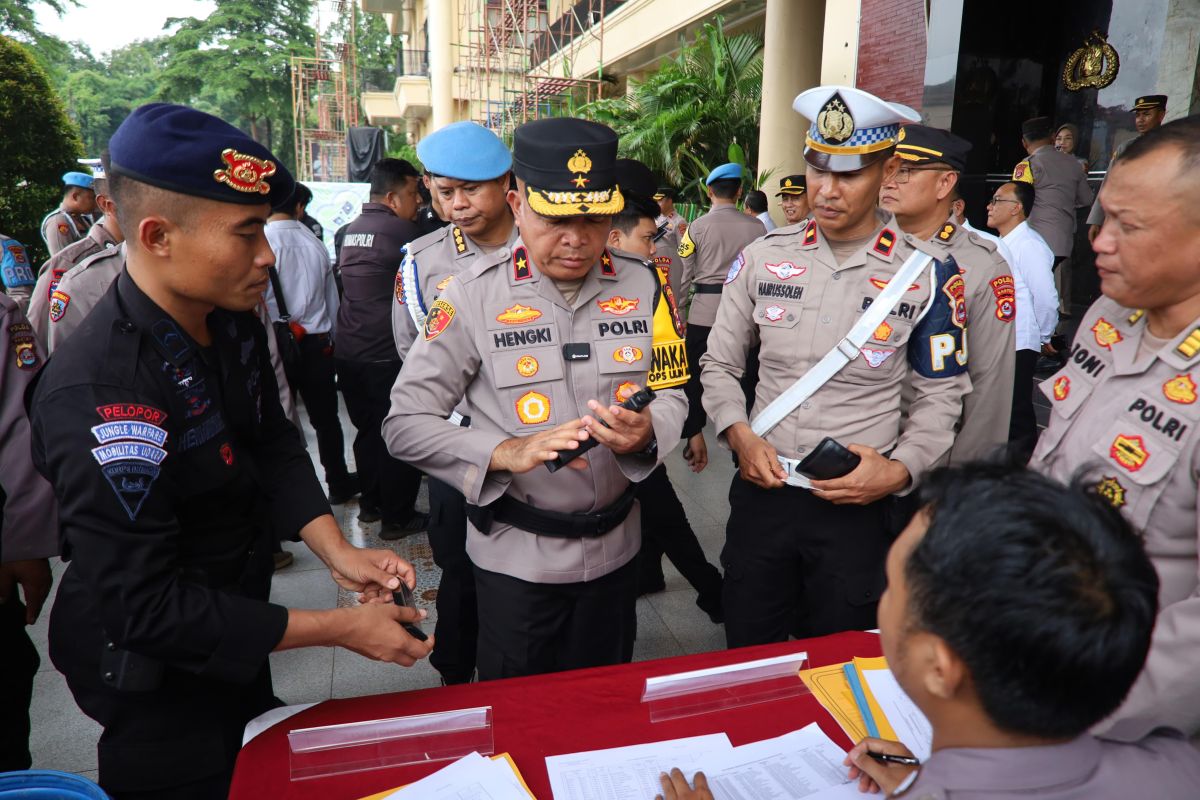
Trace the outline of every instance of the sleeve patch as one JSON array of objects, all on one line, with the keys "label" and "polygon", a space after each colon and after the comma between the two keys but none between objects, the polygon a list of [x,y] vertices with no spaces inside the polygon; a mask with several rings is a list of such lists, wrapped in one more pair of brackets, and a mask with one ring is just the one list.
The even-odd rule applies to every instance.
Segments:
[{"label": "sleeve patch", "polygon": [[17,336],[12,338],[16,365],[19,369],[28,370],[35,369],[39,363],[39,359],[35,345],[34,337],[27,334]]},{"label": "sleeve patch", "polygon": [[64,317],[68,307],[71,298],[68,294],[60,290],[56,289],[51,294],[48,310],[48,317],[51,322],[58,322]]},{"label": "sleeve patch", "polygon": [[1011,176],[1013,181],[1022,182],[1030,184],[1034,182],[1031,168],[1028,159],[1018,162]]},{"label": "sleeve patch", "polygon": [[1008,323],[1015,319],[1016,311],[1015,280],[1011,275],[1002,275],[989,282],[996,301],[996,309],[995,314],[998,320]]},{"label": "sleeve patch", "polygon": [[456,310],[452,304],[440,298],[435,301],[430,309],[425,322],[424,337],[426,341],[433,340],[448,328],[456,314]]},{"label": "sleeve patch", "polygon": [[737,257],[733,260],[727,273],[724,283],[729,284],[735,280],[745,265],[745,261],[744,254],[739,253]]},{"label": "sleeve patch", "polygon": [[154,481],[160,473],[160,466],[136,460],[119,460],[101,466],[102,472],[131,521],[135,521]]},{"label": "sleeve patch", "polygon": [[685,230],[679,244],[677,253],[682,258],[687,258],[693,255],[696,251],[696,247],[690,235],[690,231]]},{"label": "sleeve patch", "polygon": [[0,279],[5,287],[14,288],[36,285],[36,279],[22,245],[14,240],[5,240],[3,247],[3,252],[0,258]]}]

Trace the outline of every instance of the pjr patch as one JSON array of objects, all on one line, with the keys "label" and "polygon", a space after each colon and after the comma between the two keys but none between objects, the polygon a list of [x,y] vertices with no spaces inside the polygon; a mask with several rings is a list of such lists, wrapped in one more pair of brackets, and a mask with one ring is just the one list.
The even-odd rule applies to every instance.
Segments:
[{"label": "pjr patch", "polygon": [[48,311],[48,316],[51,322],[58,322],[64,317],[70,302],[70,296],[66,293],[56,289],[51,294]]},{"label": "pjr patch", "polygon": [[426,341],[433,340],[448,328],[456,313],[454,306],[442,298],[435,300],[426,318],[424,336]]},{"label": "pjr patch", "polygon": [[1102,317],[1091,327],[1096,343],[1100,346],[1111,351],[1112,345],[1121,342],[1124,337],[1115,327]]},{"label": "pjr patch", "polygon": [[878,368],[890,358],[896,351],[893,349],[878,349],[865,347],[861,349],[861,354],[871,368]]},{"label": "pjr patch", "polygon": [[995,314],[998,319],[1004,322],[1010,322],[1015,318],[1016,310],[1015,279],[1010,275],[1004,275],[993,279],[990,283],[996,302],[996,309]]},{"label": "pjr patch", "polygon": [[540,319],[543,315],[540,310],[520,304],[517,304],[506,309],[495,317],[497,321],[508,325],[516,325],[523,324]]},{"label": "pjr patch", "polygon": [[1132,472],[1138,471],[1144,466],[1150,455],[1141,436],[1118,434],[1110,447],[1110,455],[1117,464]]},{"label": "pjr patch", "polygon": [[1162,390],[1165,397],[1172,402],[1183,404],[1194,404],[1197,399],[1197,385],[1190,374],[1178,374],[1163,384]]},{"label": "pjr patch", "polygon": [[546,422],[550,417],[550,399],[545,395],[535,391],[530,391],[521,396],[516,402],[516,413],[522,423],[528,425],[540,424]]},{"label": "pjr patch", "polygon": [[1055,400],[1062,401],[1068,397],[1070,392],[1070,379],[1066,376],[1061,376],[1054,381],[1052,389]]},{"label": "pjr patch", "polygon": [[798,267],[794,264],[790,262],[782,262],[778,264],[772,264],[768,263],[764,264],[764,268],[781,280],[786,281],[792,278],[802,275],[807,271],[807,267],[803,266]]},{"label": "pjr patch", "polygon": [[620,295],[615,295],[605,300],[597,300],[597,305],[602,312],[612,314],[618,316],[624,316],[637,309],[640,303],[640,299],[636,298],[632,299],[624,297]]},{"label": "pjr patch", "polygon": [[1126,491],[1115,476],[1105,476],[1096,484],[1096,492],[1098,496],[1108,501],[1113,507],[1118,509],[1122,507],[1126,504]]}]

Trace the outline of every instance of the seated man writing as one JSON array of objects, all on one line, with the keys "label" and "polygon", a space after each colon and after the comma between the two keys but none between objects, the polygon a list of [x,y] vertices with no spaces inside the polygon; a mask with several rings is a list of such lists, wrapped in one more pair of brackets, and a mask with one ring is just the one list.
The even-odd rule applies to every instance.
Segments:
[{"label": "seated man writing", "polygon": [[[845,759],[861,790],[908,798],[1037,798],[1041,800],[1095,800],[1151,796],[1159,800],[1195,798],[1200,782],[1200,755],[1179,735],[1162,729],[1133,744],[1093,738],[1087,730],[1118,707],[1140,671],[1148,649],[1157,608],[1158,579],[1135,534],[1108,503],[1035,474],[1006,467],[976,464],[935,472],[922,486],[923,507],[890,549],[886,566],[888,587],[878,608],[883,650],[899,684],[928,718],[933,728],[932,756],[920,767],[879,761],[871,753],[912,758],[900,743],[866,738]],[[663,778],[663,798],[711,797],[699,772],[694,790],[677,771]]]}]

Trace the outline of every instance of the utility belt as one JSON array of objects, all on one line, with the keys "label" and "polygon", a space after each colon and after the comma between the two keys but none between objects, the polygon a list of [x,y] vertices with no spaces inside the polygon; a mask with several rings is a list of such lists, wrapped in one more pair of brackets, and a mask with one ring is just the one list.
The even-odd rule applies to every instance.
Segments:
[{"label": "utility belt", "polygon": [[493,524],[499,522],[542,536],[569,539],[594,538],[604,535],[622,523],[628,516],[634,503],[636,484],[631,483],[617,500],[597,512],[562,512],[540,509],[505,495],[488,506],[482,507],[467,503],[466,510],[468,519],[483,535],[489,535]]},{"label": "utility belt", "polygon": [[696,294],[722,294],[724,284],[719,283],[715,284],[706,284],[696,283],[694,286],[694,290]]}]

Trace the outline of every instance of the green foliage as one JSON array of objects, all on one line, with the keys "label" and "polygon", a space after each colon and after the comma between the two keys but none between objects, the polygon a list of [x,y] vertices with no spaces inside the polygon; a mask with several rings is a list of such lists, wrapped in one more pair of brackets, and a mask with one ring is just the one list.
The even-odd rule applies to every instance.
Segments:
[{"label": "green foliage", "polygon": [[61,174],[80,167],[75,161],[82,153],[78,132],[67,117],[61,102],[52,90],[46,73],[24,46],[8,37],[0,36],[0,126],[4,139],[4,156],[0,161],[0,231],[18,240],[29,248],[32,262],[39,263],[47,257],[39,229],[42,218],[56,206],[62,195]]},{"label": "green foliage", "polygon": [[696,40],[640,82],[630,80],[626,96],[597,101],[580,108],[581,115],[609,125],[619,134],[621,155],[641,160],[654,171],[681,189],[685,201],[704,202],[703,180],[711,169],[728,160],[742,162],[751,174],[755,173],[759,138],[758,124],[761,98],[763,44],[761,37],[750,34],[725,35],[721,16],[697,33]]},{"label": "green foliage", "polygon": [[402,137],[389,137],[389,141],[386,153],[387,157],[403,159],[409,162],[420,172],[424,172],[424,167],[417,155],[415,146],[404,141]]},{"label": "green foliage", "polygon": [[74,61],[67,68],[58,85],[69,114],[79,124],[85,150],[89,155],[98,156],[117,127],[133,109],[155,99],[157,84],[165,62],[166,37],[138,41],[108,53],[100,60],[95,59],[85,48],[77,43],[73,45]]}]

